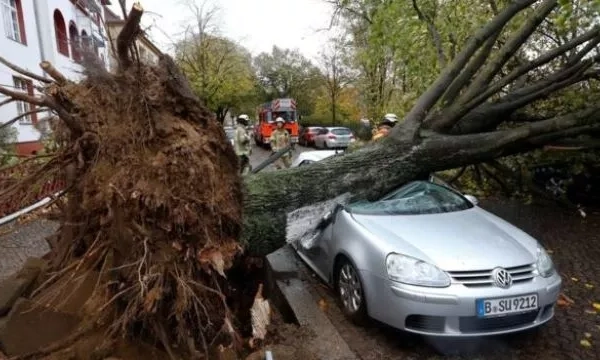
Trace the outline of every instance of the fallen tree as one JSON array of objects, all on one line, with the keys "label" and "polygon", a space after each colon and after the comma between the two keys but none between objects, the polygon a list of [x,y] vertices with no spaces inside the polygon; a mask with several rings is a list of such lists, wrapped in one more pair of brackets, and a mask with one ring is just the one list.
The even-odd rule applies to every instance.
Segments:
[{"label": "fallen tree", "polygon": [[[477,32],[418,101],[399,126],[385,140],[352,153],[305,167],[251,175],[242,180],[237,173],[237,160],[218,123],[191,91],[188,83],[168,56],[163,56],[157,68],[139,63],[132,48],[143,9],[135,4],[117,41],[119,70],[113,75],[91,61],[86,65],[85,80],[73,84],[47,62],[41,64],[52,80],[32,74],[11,64],[13,70],[42,83],[40,97],[0,88],[0,92],[11,99],[50,109],[62,120],[55,131],[59,152],[19,185],[1,191],[0,198],[62,172],[68,180],[67,199],[55,244],[53,266],[57,273],[49,281],[81,276],[90,271],[100,271],[97,295],[90,300],[85,331],[98,327],[108,327],[110,337],[143,335],[147,340],[160,343],[174,358],[178,352],[199,356],[214,342],[238,340],[224,292],[226,271],[244,249],[246,254],[264,255],[284,245],[287,213],[302,207],[312,206],[348,193],[354,198],[371,199],[415,178],[431,172],[467,165],[533,149],[555,140],[600,130],[600,105],[496,130],[499,125],[514,118],[515,111],[553,92],[597,77],[597,57],[589,55],[600,39],[597,29],[579,36],[574,45],[560,46],[505,75],[501,69],[555,7],[557,1],[543,0],[525,23],[494,52],[489,44],[495,44],[498,34],[513,17],[535,4],[535,0],[515,0],[499,13],[492,21]],[[550,74],[531,83],[515,85],[515,81],[544,65]],[[552,62],[566,54],[572,62]]]}]

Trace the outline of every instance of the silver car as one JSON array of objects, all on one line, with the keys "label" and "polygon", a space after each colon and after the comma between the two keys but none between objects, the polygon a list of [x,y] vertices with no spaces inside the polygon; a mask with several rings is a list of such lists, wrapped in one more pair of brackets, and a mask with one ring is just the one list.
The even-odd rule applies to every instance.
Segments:
[{"label": "silver car", "polygon": [[345,127],[327,127],[319,130],[317,134],[314,139],[314,143],[316,148],[347,148],[351,143],[355,141],[354,135],[350,129]]},{"label": "silver car", "polygon": [[299,255],[320,277],[334,288],[346,315],[359,324],[364,323],[369,317],[400,329],[419,334],[439,336],[474,336],[502,334],[533,328],[551,320],[561,287],[561,279],[547,253],[538,241],[502,219],[478,207],[475,197],[463,195],[447,186],[419,180],[407,184],[376,201],[361,201],[337,206],[322,217],[312,240],[306,243],[297,240],[293,245]]}]

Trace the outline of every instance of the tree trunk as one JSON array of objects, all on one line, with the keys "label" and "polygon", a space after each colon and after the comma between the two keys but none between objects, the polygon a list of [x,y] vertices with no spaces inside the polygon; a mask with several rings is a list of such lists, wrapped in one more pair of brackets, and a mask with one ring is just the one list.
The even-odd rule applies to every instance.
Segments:
[{"label": "tree trunk", "polygon": [[586,132],[588,124],[600,122],[600,109],[590,109],[573,114],[528,124],[515,129],[470,135],[426,135],[424,131],[414,142],[403,141],[404,125],[410,129],[410,124],[397,126],[389,137],[381,142],[342,156],[330,158],[309,166],[253,175],[245,179],[244,226],[242,242],[248,252],[254,255],[265,255],[284,245],[286,237],[287,214],[302,207],[315,205],[345,194],[351,194],[352,199],[374,199],[411,180],[425,177],[434,172],[480,163],[502,156],[512,155],[539,146],[538,139],[549,140],[551,135],[560,136],[561,131],[579,129]]}]

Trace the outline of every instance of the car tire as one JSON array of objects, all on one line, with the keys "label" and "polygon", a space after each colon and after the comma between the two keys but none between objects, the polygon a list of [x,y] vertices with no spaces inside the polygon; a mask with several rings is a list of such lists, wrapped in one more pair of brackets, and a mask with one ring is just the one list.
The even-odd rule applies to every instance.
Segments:
[{"label": "car tire", "polygon": [[358,272],[352,263],[345,258],[339,261],[335,275],[335,289],[339,303],[344,314],[353,322],[358,325],[363,326],[368,323],[368,318],[366,302],[364,294],[364,288]]},{"label": "car tire", "polygon": [[323,149],[328,149],[329,148],[326,141],[324,141],[323,144]]}]

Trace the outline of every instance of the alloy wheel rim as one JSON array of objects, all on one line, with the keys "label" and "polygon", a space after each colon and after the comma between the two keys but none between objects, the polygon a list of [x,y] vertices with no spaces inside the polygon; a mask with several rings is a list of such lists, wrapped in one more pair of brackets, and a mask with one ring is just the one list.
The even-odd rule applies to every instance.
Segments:
[{"label": "alloy wheel rim", "polygon": [[351,265],[345,263],[340,270],[339,277],[339,291],[342,302],[344,306],[349,312],[354,313],[358,311],[362,302],[362,289],[357,274]]}]

